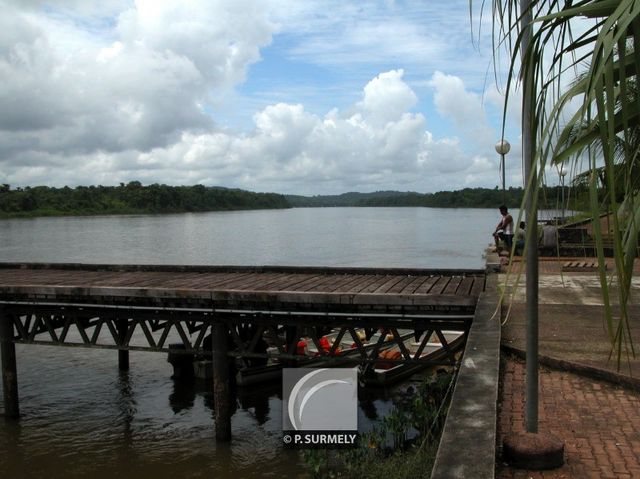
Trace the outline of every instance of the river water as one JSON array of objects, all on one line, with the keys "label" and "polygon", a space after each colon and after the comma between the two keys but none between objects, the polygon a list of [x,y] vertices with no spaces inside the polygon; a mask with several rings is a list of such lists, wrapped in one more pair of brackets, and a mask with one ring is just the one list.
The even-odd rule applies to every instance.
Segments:
[{"label": "river water", "polygon": [[40,261],[114,263],[283,265],[358,266],[380,266],[473,268],[482,267],[481,254],[499,217],[497,210],[474,209],[396,208],[310,208],[306,209],[271,210],[164,215],[42,218],[5,220],[0,222],[0,261]]},{"label": "river water", "polygon": [[[281,448],[282,405],[279,386],[238,391],[232,423],[233,439],[229,445],[215,444],[211,393],[208,386],[179,387],[170,379],[171,369],[163,354],[130,352],[131,368],[126,374],[118,372],[116,351],[17,345],[19,393],[22,418],[17,422],[0,421],[0,478],[135,477],[174,478],[303,477],[304,473],[298,453]],[[0,261],[166,264],[354,266],[447,268],[482,268],[482,253],[499,218],[498,210],[476,209],[388,208],[316,208],[191,214],[16,219],[0,221]],[[386,393],[377,393],[370,397],[360,397],[359,424],[366,430],[392,406]]]}]

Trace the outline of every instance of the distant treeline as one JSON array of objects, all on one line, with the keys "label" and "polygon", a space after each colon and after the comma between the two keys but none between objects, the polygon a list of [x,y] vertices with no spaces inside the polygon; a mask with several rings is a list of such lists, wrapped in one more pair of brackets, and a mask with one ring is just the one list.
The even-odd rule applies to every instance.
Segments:
[{"label": "distant treeline", "polygon": [[348,193],[337,195],[305,197],[301,196],[286,196],[287,200],[295,207],[334,206],[374,206],[383,207],[388,206],[427,207],[496,207],[504,203],[511,208],[520,206],[523,196],[523,188],[510,188],[505,191],[504,197],[501,189],[478,188],[466,188],[458,191],[443,191],[423,194],[414,192],[380,191],[372,193]]},{"label": "distant treeline", "polygon": [[314,196],[286,195],[285,197],[293,207],[329,207],[362,206],[388,206],[386,205],[371,205],[365,204],[367,200],[378,200],[384,203],[392,201],[396,198],[400,198],[415,194],[415,193],[392,191],[376,191],[378,192],[366,193],[350,192],[337,195],[320,195]]},{"label": "distant treeline", "polygon": [[[55,188],[43,186],[18,188],[13,189],[8,185],[0,185],[0,217],[29,216],[168,213],[301,207],[461,207],[496,208],[503,203],[512,208],[520,207],[524,192],[522,188],[510,188],[503,193],[501,189],[475,188],[424,194],[414,192],[380,191],[369,193],[350,192],[338,195],[311,196],[283,195],[272,193],[256,193],[243,190],[199,185],[191,186],[171,186],[156,184],[144,186],[137,180],[117,186],[86,186]],[[539,208],[559,208],[560,187],[548,187],[541,194]],[[572,204],[573,209],[581,209],[578,205]],[[568,187],[565,192],[568,196]]]},{"label": "distant treeline", "polygon": [[230,210],[286,208],[292,207],[283,195],[271,193],[256,193],[242,190],[198,185],[192,186],[171,186],[156,184],[144,186],[137,180],[126,184],[122,183],[118,186],[86,186],[55,188],[45,186],[29,187],[12,189],[9,185],[0,185],[0,215],[5,217],[18,216],[88,215],[107,214],[130,214],[153,213],[194,212]]}]

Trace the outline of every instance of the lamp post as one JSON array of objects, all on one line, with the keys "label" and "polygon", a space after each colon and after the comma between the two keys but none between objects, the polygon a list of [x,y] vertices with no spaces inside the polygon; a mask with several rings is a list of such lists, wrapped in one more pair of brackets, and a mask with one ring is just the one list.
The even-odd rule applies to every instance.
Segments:
[{"label": "lamp post", "polygon": [[525,420],[527,432],[514,434],[503,441],[503,454],[507,462],[519,465],[526,469],[547,469],[561,467],[564,462],[564,443],[550,434],[540,434],[538,430],[539,380],[538,369],[539,355],[538,326],[539,278],[537,236],[537,201],[538,163],[536,143],[532,126],[540,119],[532,113],[536,105],[538,84],[535,80],[535,62],[527,60],[535,53],[537,47],[531,47],[533,34],[533,11],[532,0],[520,0],[519,21],[521,35],[518,50],[521,55],[523,67],[521,76],[523,97],[522,110],[522,151],[526,190],[526,220],[527,226],[525,243],[526,281],[526,305],[525,310],[526,332]]},{"label": "lamp post", "polygon": [[561,220],[562,224],[564,224],[565,216],[565,204],[564,185],[565,177],[567,173],[567,171],[563,168],[561,168],[559,173],[561,184]]},{"label": "lamp post", "polygon": [[501,155],[501,160],[502,182],[502,198],[504,204],[506,200],[505,179],[505,155],[510,151],[511,145],[506,139],[502,139],[496,143],[495,148],[498,154]]}]

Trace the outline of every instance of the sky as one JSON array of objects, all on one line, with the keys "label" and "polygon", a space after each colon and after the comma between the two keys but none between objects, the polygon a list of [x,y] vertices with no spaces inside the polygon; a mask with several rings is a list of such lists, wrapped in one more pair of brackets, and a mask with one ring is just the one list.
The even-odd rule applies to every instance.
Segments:
[{"label": "sky", "polygon": [[[504,93],[505,55],[498,55],[500,65],[494,65],[490,12],[474,10],[470,19],[469,1],[231,0],[50,0],[0,0],[0,182],[16,186],[115,185],[132,181],[151,184],[223,186],[258,191],[309,195],[388,190],[427,192],[500,185],[499,158],[494,146],[501,136]],[[513,146],[506,158],[506,186],[522,186],[518,93],[508,108],[505,137]]]}]

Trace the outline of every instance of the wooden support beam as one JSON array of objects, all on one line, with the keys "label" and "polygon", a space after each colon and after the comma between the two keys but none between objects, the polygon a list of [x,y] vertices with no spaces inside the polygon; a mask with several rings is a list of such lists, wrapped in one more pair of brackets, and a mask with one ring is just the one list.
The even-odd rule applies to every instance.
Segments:
[{"label": "wooden support beam", "polygon": [[231,441],[231,419],[230,396],[228,354],[228,336],[227,325],[219,321],[214,323],[212,327],[213,337],[213,345],[212,358],[215,420],[216,436],[216,441]]},{"label": "wooden support beam", "polygon": [[120,349],[118,352],[118,358],[119,370],[124,371],[128,371],[130,363],[129,362],[129,351]]},{"label": "wooden support beam", "polygon": [[[116,320],[116,324],[119,340],[119,345],[124,345],[128,330],[128,320],[125,318],[120,318]],[[129,351],[125,349],[118,349],[118,358],[119,370],[124,371],[129,371]]]},{"label": "wooden support beam", "polygon": [[0,346],[4,399],[5,417],[11,419],[19,418],[19,404],[17,374],[15,345],[13,341],[13,336],[14,330],[12,317],[4,312],[3,308],[0,307]]}]

